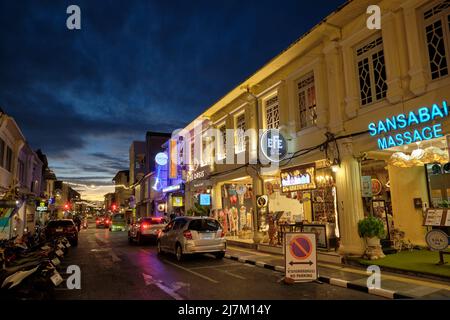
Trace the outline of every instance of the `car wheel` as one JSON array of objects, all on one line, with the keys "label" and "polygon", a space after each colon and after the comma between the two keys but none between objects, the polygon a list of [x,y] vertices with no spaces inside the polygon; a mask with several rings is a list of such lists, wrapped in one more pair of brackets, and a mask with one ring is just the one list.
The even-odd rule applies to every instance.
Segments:
[{"label": "car wheel", "polygon": [[158,239],[157,244],[157,253],[158,255],[162,255],[163,253],[162,246],[161,248],[161,243]]},{"label": "car wheel", "polygon": [[143,240],[140,233],[138,233],[137,236],[137,242],[140,246],[141,244],[142,246]]},{"label": "car wheel", "polygon": [[217,252],[215,255],[216,258],[219,259],[223,259],[225,255],[225,252]]},{"label": "car wheel", "polygon": [[179,262],[183,260],[183,254],[182,249],[180,244],[177,244],[176,249],[176,258],[178,262],[179,260]]},{"label": "car wheel", "polygon": [[78,239],[77,239],[73,241],[72,241],[71,245],[73,246],[77,246],[78,244]]}]

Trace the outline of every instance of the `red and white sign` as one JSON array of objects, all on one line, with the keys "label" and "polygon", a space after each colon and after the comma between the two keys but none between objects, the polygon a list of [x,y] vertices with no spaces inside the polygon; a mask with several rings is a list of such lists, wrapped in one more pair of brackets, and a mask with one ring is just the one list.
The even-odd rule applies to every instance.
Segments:
[{"label": "red and white sign", "polygon": [[317,267],[316,236],[317,235],[313,233],[285,233],[285,277],[293,280],[296,282],[316,281],[318,276]]}]

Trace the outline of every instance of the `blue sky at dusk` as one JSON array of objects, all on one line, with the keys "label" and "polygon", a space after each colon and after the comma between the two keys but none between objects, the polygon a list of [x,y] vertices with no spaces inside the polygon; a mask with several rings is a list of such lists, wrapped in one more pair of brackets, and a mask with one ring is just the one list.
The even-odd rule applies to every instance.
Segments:
[{"label": "blue sky at dusk", "polygon": [[[218,0],[152,1],[148,0],[110,1],[30,1],[0,0],[0,107],[15,118],[33,149],[41,148],[48,156],[50,165],[59,179],[97,185],[110,185],[115,172],[128,167],[128,151],[132,140],[144,140],[146,130],[170,132],[187,124],[196,116],[261,67],[342,4],[345,0],[248,1]],[[80,5],[82,29],[73,31],[66,29],[66,8],[72,4]],[[83,193],[86,197],[99,198],[111,188],[102,188]]]}]

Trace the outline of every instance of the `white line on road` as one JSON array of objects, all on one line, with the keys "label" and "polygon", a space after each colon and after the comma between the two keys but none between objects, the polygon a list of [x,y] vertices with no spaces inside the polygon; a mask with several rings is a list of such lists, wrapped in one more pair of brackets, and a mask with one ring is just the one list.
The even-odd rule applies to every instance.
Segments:
[{"label": "white line on road", "polygon": [[[142,273],[145,283],[147,286],[152,284],[156,286],[169,295],[173,298],[177,300],[184,300],[181,296],[172,289],[166,286],[159,280],[154,280],[153,277],[144,273]],[[182,288],[178,284],[177,289]]]},{"label": "white line on road", "polygon": [[164,259],[165,262],[174,266],[181,269],[198,276],[204,279],[214,283],[218,283],[220,282],[209,277],[203,275],[197,272],[193,271],[189,269],[176,264]]},{"label": "white line on road", "polygon": [[246,278],[242,276],[232,273],[228,271],[223,270],[219,270],[231,276],[242,280],[246,280]]}]

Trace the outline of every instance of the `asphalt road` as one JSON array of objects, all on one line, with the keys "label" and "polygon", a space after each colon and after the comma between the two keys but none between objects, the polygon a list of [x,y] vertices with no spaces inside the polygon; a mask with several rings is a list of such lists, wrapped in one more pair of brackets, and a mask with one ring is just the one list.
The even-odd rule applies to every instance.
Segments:
[{"label": "asphalt road", "polygon": [[[172,255],[158,256],[154,244],[138,245],[128,243],[126,232],[111,232],[107,229],[97,229],[91,224],[89,229],[80,231],[78,248],[71,248],[61,265],[63,271],[70,265],[79,265],[81,272],[81,289],[68,290],[64,282],[57,288],[56,299],[66,300],[79,299],[149,299],[153,300],[172,299],[186,300],[231,299],[237,300],[244,299],[296,300],[305,299],[381,299],[381,298],[358,291],[320,283],[311,283],[288,285],[281,282],[282,273],[226,259],[218,260],[208,255],[189,257],[179,264]],[[63,278],[69,277],[62,271]]]}]

